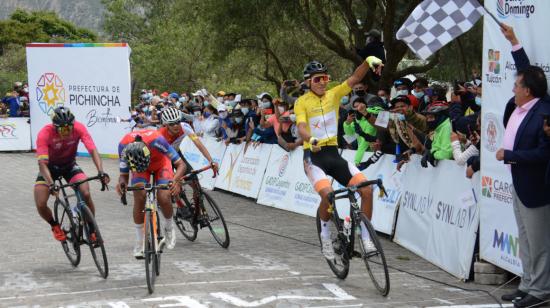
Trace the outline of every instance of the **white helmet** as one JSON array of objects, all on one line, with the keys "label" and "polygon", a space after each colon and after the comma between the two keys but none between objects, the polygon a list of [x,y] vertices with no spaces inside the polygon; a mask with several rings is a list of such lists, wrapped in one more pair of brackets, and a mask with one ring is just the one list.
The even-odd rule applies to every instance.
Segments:
[{"label": "white helmet", "polygon": [[172,107],[163,110],[161,115],[161,119],[163,124],[168,124],[177,123],[181,122],[182,114],[182,113],[179,109]]}]

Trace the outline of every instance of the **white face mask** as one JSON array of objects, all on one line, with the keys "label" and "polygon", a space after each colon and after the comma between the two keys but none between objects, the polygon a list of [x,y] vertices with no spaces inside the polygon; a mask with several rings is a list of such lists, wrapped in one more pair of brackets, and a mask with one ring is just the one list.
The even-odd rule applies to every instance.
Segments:
[{"label": "white face mask", "polygon": [[406,89],[402,90],[396,91],[396,95],[398,96],[405,95],[405,96],[408,95],[408,90],[404,90]]},{"label": "white face mask", "polygon": [[194,114],[196,117],[200,117],[201,115],[201,111],[195,111]]},{"label": "white face mask", "polygon": [[235,118],[235,123],[240,124],[242,122],[243,118],[239,117],[237,118]]},{"label": "white face mask", "polygon": [[285,111],[285,107],[279,106],[278,105],[278,109],[280,113],[284,113]]},{"label": "white face mask", "polygon": [[260,108],[264,109],[268,109],[270,107],[270,103],[267,101],[265,102],[261,102],[260,104]]},{"label": "white face mask", "polygon": [[291,121],[295,123],[296,121],[296,115],[294,114],[290,114],[290,116],[289,116]]},{"label": "white face mask", "polygon": [[175,104],[178,109],[181,105],[182,104],[178,101],[179,102],[175,102],[177,103]]},{"label": "white face mask", "polygon": [[242,113],[245,115],[249,112],[249,108],[244,107],[242,108],[241,109]]},{"label": "white face mask", "polygon": [[220,112],[219,115],[220,118],[225,119],[227,116],[228,115],[227,112]]}]

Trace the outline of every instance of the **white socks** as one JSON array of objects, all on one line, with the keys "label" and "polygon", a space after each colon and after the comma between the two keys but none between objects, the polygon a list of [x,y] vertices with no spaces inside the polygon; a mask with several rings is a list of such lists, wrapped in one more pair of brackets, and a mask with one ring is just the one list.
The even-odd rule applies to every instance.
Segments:
[{"label": "white socks", "polygon": [[331,234],[328,224],[329,224],[329,221],[324,221],[321,219],[320,218],[321,230],[321,234],[320,232],[321,238],[325,239],[329,239]]},{"label": "white socks", "polygon": [[165,230],[170,231],[173,229],[173,221],[172,217],[168,218],[167,218],[163,216],[162,216],[164,220],[164,222]]},{"label": "white socks", "polygon": [[361,222],[361,237],[363,240],[367,240],[370,239],[370,234],[369,236],[368,230],[364,222]]},{"label": "white socks", "polygon": [[144,226],[143,224],[135,224],[136,237],[136,241],[139,242],[143,242],[144,238],[143,230]]}]

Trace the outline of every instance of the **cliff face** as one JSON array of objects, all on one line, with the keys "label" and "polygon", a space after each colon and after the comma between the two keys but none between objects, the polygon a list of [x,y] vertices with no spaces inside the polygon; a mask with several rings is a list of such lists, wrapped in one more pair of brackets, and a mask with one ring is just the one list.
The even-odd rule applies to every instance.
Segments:
[{"label": "cliff face", "polygon": [[102,22],[104,12],[104,8],[100,0],[0,0],[0,19],[7,19],[15,9],[20,8],[33,11],[54,11],[62,18],[72,22],[78,26],[90,29],[96,32],[101,32]]}]

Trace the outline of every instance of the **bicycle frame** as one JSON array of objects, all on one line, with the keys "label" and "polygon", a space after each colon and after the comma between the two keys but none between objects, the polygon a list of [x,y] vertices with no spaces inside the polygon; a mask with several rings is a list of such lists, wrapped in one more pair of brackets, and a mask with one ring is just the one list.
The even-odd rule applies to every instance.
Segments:
[{"label": "bicycle frame", "polygon": [[[146,201],[145,205],[144,212],[150,212],[152,216],[153,225],[154,243],[155,253],[159,253],[160,249],[159,250],[158,233],[157,216],[158,214],[156,200],[156,187],[148,183],[145,185],[144,189],[146,192]],[[145,230],[147,215],[144,215],[144,230],[143,228],[144,239],[146,235],[146,230]]]}]

